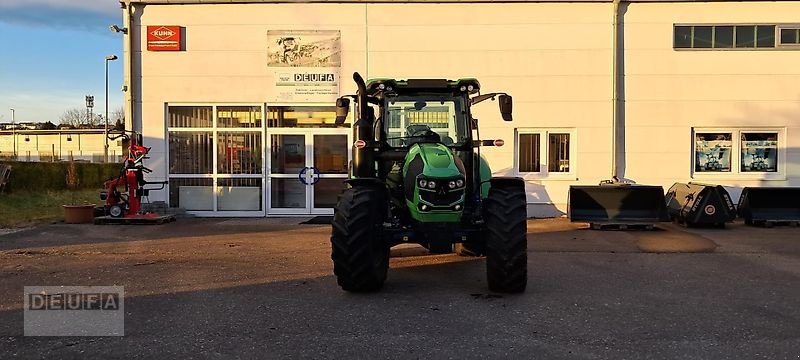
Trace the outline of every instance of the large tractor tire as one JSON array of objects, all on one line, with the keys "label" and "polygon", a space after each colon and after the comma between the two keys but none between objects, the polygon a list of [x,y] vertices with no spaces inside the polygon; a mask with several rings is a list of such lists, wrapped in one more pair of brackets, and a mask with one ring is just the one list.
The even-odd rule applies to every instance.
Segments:
[{"label": "large tractor tire", "polygon": [[524,189],[524,183],[515,179],[502,179],[505,181],[493,181],[488,196],[485,200],[485,224],[487,280],[490,291],[509,293],[519,293],[525,290],[527,282],[527,226],[526,197]]},{"label": "large tractor tire", "polygon": [[389,265],[389,246],[381,236],[381,228],[386,215],[386,192],[381,186],[356,186],[345,190],[336,206],[332,226],[331,242],[332,246],[332,258],[334,266],[334,273],[341,288],[347,291],[358,292],[375,291],[381,288],[386,278]]}]

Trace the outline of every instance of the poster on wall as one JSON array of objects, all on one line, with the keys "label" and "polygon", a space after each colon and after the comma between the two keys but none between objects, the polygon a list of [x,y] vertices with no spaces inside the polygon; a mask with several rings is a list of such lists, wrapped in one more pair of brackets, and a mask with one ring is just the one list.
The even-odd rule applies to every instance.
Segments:
[{"label": "poster on wall", "polygon": [[268,30],[267,34],[268,66],[272,71],[274,76],[274,95],[272,100],[282,102],[328,102],[333,103],[338,95],[338,90],[341,62],[340,30]]}]

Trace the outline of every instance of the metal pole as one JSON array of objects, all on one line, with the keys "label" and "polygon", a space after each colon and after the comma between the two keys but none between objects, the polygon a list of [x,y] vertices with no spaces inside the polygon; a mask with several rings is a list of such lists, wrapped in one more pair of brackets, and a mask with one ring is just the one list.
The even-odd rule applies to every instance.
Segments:
[{"label": "metal pole", "polygon": [[618,127],[619,117],[619,86],[618,82],[619,74],[619,51],[618,47],[619,35],[619,14],[620,0],[613,0],[612,39],[612,134],[611,143],[612,147],[611,160],[611,175],[613,180],[620,175],[619,170],[619,162],[618,135],[619,131]]},{"label": "metal pole", "polygon": [[108,102],[108,63],[111,58],[107,57],[105,59],[105,100],[104,135],[104,162],[108,162]]},{"label": "metal pole", "polygon": [[119,58],[115,55],[109,55],[105,57],[105,101],[104,138],[104,162],[108,162],[108,151],[109,147],[108,140],[108,105],[109,101],[108,96],[108,67],[109,61],[113,61]]},{"label": "metal pole", "polygon": [[13,158],[12,158],[15,162],[17,157],[16,142],[16,135],[15,114],[15,109],[11,107],[10,112],[11,110],[12,120],[12,134],[13,152],[12,154]]}]

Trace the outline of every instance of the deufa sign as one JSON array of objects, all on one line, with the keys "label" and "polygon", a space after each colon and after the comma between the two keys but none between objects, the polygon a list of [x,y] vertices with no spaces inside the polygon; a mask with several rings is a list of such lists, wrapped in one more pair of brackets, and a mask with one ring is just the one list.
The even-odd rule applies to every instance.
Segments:
[{"label": "deufa sign", "polygon": [[147,51],[181,51],[181,26],[147,26]]}]

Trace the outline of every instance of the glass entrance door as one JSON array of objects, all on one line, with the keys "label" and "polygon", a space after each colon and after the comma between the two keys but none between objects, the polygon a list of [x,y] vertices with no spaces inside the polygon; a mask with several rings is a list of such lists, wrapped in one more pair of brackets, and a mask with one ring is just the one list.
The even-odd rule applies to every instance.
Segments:
[{"label": "glass entrance door", "polygon": [[339,195],[344,187],[343,181],[347,179],[348,165],[350,158],[350,129],[317,129],[274,129],[269,136],[270,159],[269,164],[269,185],[268,214],[273,215],[283,214],[288,215],[319,215],[332,214]]}]

